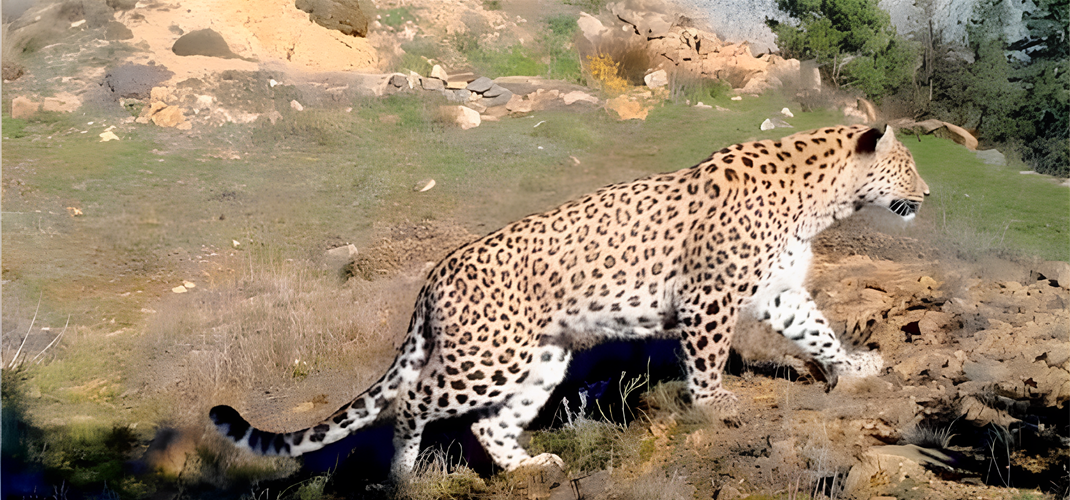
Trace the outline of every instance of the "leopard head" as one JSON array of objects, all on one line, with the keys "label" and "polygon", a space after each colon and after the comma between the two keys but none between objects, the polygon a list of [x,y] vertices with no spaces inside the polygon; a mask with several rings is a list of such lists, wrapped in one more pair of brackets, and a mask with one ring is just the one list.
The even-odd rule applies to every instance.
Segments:
[{"label": "leopard head", "polygon": [[861,167],[855,174],[855,200],[856,208],[866,204],[871,204],[884,207],[908,221],[913,219],[923,200],[930,192],[928,186],[918,173],[911,153],[896,137],[892,127],[888,126],[883,136],[875,128],[861,134],[855,149],[856,157]]}]

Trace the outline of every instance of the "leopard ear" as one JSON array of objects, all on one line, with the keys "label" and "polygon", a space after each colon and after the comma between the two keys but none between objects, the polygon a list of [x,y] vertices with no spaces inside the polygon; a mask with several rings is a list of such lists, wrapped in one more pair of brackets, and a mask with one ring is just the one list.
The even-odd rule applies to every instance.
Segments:
[{"label": "leopard ear", "polygon": [[876,151],[879,139],[884,140],[881,137],[880,131],[874,128],[870,128],[858,136],[858,141],[855,146],[855,152],[858,154],[870,154]]},{"label": "leopard ear", "polygon": [[894,129],[889,125],[888,125],[884,134],[876,145],[876,152],[881,153],[889,151],[893,146],[896,141]]}]

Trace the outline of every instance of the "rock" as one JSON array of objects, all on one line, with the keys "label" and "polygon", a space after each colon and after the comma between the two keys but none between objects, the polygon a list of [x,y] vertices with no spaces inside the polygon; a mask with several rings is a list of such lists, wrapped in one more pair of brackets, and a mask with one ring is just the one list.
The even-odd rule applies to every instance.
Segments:
[{"label": "rock", "polygon": [[481,103],[477,101],[471,101],[464,104],[467,107],[476,111],[476,112],[481,114],[486,111],[487,107]]},{"label": "rock", "polygon": [[932,133],[936,130],[944,126],[944,122],[934,119],[929,119],[921,122],[917,122],[913,124],[911,128],[920,128],[924,134],[928,134]]},{"label": "rock", "polygon": [[410,89],[414,89],[422,87],[422,77],[417,73],[413,71],[410,71],[406,78]]},{"label": "rock", "polygon": [[878,115],[877,109],[873,103],[863,98],[859,98],[857,101],[857,106],[858,110],[865,114],[867,123],[877,123]]},{"label": "rock", "polygon": [[663,69],[658,70],[648,74],[644,77],[644,81],[647,87],[652,88],[660,88],[669,84],[666,71]]},{"label": "rock", "polygon": [[844,483],[844,494],[849,498],[870,498],[876,494],[897,491],[904,485],[911,486],[918,498],[928,498],[933,491],[927,486],[934,475],[920,464],[929,463],[939,466],[947,467],[935,458],[943,456],[940,460],[946,458],[949,463],[951,459],[936,450],[924,449],[911,445],[907,446],[885,446],[872,448],[863,455],[861,463],[852,467]]},{"label": "rock", "polygon": [[175,287],[171,290],[172,292],[177,294],[186,293],[188,292],[187,288],[182,285],[180,285]]},{"label": "rock", "polygon": [[106,131],[98,135],[102,138],[100,142],[106,142],[114,140],[120,140],[117,135],[110,131]]},{"label": "rock", "polygon": [[448,80],[448,75],[445,71],[441,66],[436,64],[432,68],[429,76],[435,78],[444,82]]},{"label": "rock", "polygon": [[490,99],[486,99],[486,93],[483,94],[485,98],[482,104],[488,108],[492,108],[498,106],[506,106],[514,96],[512,92],[503,88],[502,93]]},{"label": "rock", "polygon": [[645,120],[650,109],[639,102],[631,100],[627,95],[623,95],[606,101],[606,108],[615,111],[618,115],[620,120],[625,120],[636,119]]},{"label": "rock", "polygon": [[482,92],[483,97],[488,98],[493,98],[501,95],[506,92],[510,92],[506,88],[501,86],[494,82],[488,89]]},{"label": "rock", "polygon": [[519,114],[527,113],[532,111],[532,102],[519,95],[512,95],[511,97],[505,105],[506,109],[512,113]]},{"label": "rock", "polygon": [[[495,84],[489,77],[482,76],[477,78],[468,84],[465,88],[470,91],[482,94],[493,87]],[[494,97],[493,95],[488,97]]]},{"label": "rock", "polygon": [[468,72],[450,74],[446,81],[446,88],[451,89],[465,89],[469,83],[476,79],[474,73]]},{"label": "rock", "polygon": [[176,100],[172,89],[162,86],[152,88],[150,92],[150,102],[161,102],[165,103]]},{"label": "rock", "polygon": [[203,29],[190,32],[182,36],[176,41],[172,47],[172,51],[177,55],[182,56],[193,56],[197,55],[201,56],[225,58],[238,58],[238,56],[232,52],[227,43],[221,35],[212,29]]},{"label": "rock", "polygon": [[40,110],[41,104],[23,96],[19,96],[12,100],[11,109],[11,117],[17,119],[26,119],[36,114]]},{"label": "rock", "polygon": [[298,112],[303,111],[304,108],[302,104],[301,104],[296,100],[291,100],[290,102],[290,106],[293,110],[298,111]]},{"label": "rock", "polygon": [[694,107],[702,109],[712,109],[712,106],[704,104],[703,102],[699,101],[694,106]]},{"label": "rock", "polygon": [[132,39],[133,35],[132,31],[122,23],[115,21],[109,21],[105,27],[105,40],[112,41],[118,41]]},{"label": "rock", "polygon": [[325,261],[324,266],[327,270],[340,273],[345,273],[346,267],[354,263],[358,254],[358,249],[351,243],[346,245],[330,249],[325,252]]},{"label": "rock", "polygon": [[185,122],[185,118],[183,114],[182,109],[177,106],[172,105],[165,107],[152,115],[152,120],[154,124],[163,127],[177,127]]},{"label": "rock", "polygon": [[578,90],[567,93],[561,97],[566,105],[571,105],[576,102],[586,102],[594,104],[599,104],[599,98],[581,91]]},{"label": "rock", "polygon": [[527,98],[531,103],[532,110],[538,110],[545,109],[550,102],[557,99],[561,96],[560,91],[553,89],[549,90],[541,89],[537,89],[536,91],[527,95]]},{"label": "rock", "polygon": [[581,32],[585,39],[593,43],[597,43],[603,35],[611,31],[601,23],[602,22],[593,16],[581,11],[577,24]]},{"label": "rock", "polygon": [[786,107],[781,110],[781,114],[786,117],[790,118],[794,118],[794,114],[789,110],[790,109]]},{"label": "rock", "polygon": [[666,36],[672,26],[672,20],[663,14],[644,9],[632,8],[633,2],[618,2],[614,4],[610,4],[610,9],[613,15],[622,21],[632,26],[635,33],[648,39]]},{"label": "rock", "polygon": [[1070,289],[1070,263],[1061,261],[1046,261],[1037,266],[1036,271],[1049,280],[1055,280],[1058,286],[1064,289]]},{"label": "rock", "polygon": [[455,103],[463,104],[469,101],[472,95],[470,91],[463,89],[457,89],[453,90],[445,90],[444,94],[448,102]]},{"label": "rock", "polygon": [[408,79],[405,75],[397,74],[393,74],[389,80],[389,84],[394,87],[398,89],[406,88],[410,88]]},{"label": "rock", "polygon": [[497,121],[499,118],[507,116],[509,112],[505,105],[499,105],[492,107],[488,106],[488,108],[482,116],[483,120]]},{"label": "rock", "polygon": [[480,113],[475,110],[468,107],[460,106],[461,115],[458,119],[458,123],[464,131],[465,130],[479,126],[481,123]]},{"label": "rock", "polygon": [[970,133],[961,127],[945,122],[943,122],[945,132],[943,134],[939,128],[934,134],[948,138],[966,147],[971,150],[976,150],[978,145],[978,140]]},{"label": "rock", "polygon": [[429,77],[427,78],[423,78],[421,83],[424,90],[429,90],[436,91],[445,89],[445,83],[443,80],[436,78]]},{"label": "rock", "polygon": [[296,0],[295,5],[297,9],[309,13],[309,19],[314,22],[329,29],[336,30],[348,35],[360,37],[365,37],[368,32],[368,17],[362,10],[357,0]]},{"label": "rock", "polygon": [[466,130],[479,126],[481,123],[480,113],[466,106],[441,106],[443,114],[451,118],[461,129]]}]

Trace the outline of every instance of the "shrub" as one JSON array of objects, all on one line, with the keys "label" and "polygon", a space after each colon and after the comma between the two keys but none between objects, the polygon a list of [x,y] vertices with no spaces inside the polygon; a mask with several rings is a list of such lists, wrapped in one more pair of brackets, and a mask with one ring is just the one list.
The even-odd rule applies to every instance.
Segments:
[{"label": "shrub", "polygon": [[1070,65],[1067,60],[1067,0],[1040,1],[1037,10],[1027,14],[1029,34],[1026,38],[1010,43],[1006,40],[1004,20],[1007,16],[1003,3],[987,0],[977,4],[967,31],[974,56],[974,63],[949,60],[938,66],[934,76],[934,102],[930,113],[942,119],[960,124],[977,131],[980,140],[987,145],[1018,149],[1023,159],[1038,172],[1065,177],[1070,175]]},{"label": "shrub", "polygon": [[587,70],[591,77],[602,90],[610,94],[621,94],[627,91],[629,87],[629,82],[624,78],[620,76],[620,64],[614,61],[611,56],[605,54],[587,55]]},{"label": "shrub", "polygon": [[796,23],[782,23],[768,18],[767,23],[776,35],[778,47],[786,57],[816,60],[826,79],[834,84],[857,88],[876,101],[913,81],[914,64],[919,54],[913,44],[898,36],[888,14],[878,7],[876,0],[778,0],[778,7],[793,18]]}]

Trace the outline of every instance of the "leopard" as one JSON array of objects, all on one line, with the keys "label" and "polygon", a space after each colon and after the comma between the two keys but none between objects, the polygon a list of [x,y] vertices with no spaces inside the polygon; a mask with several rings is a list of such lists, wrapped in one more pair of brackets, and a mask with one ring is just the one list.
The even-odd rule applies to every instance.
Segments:
[{"label": "leopard", "polygon": [[738,317],[750,313],[801,348],[824,375],[827,391],[835,388],[840,376],[863,378],[881,374],[883,362],[878,351],[848,352],[804,286],[812,257],[811,241],[823,230],[869,205],[885,208],[907,222],[914,218],[930,188],[920,176],[912,156],[890,126],[883,131],[863,125],[839,125],[794,134],[778,140],[753,141],[723,148],[692,167],[609,186],[545,212],[523,218],[453,251],[431,268],[417,298],[406,336],[386,374],[319,424],[295,432],[275,433],[254,428],[231,406],[212,407],[208,415],[220,433],[241,447],[263,455],[296,456],[317,450],[385,418],[394,419],[392,477],[405,479],[417,463],[423,430],[431,421],[468,416],[473,434],[496,465],[508,472],[524,466],[564,465],[558,456],[546,453],[533,457],[519,444],[522,434],[566,376],[573,352],[607,340],[670,338],[680,341],[681,362],[692,406],[731,415],[738,398],[723,386],[723,374]]}]

